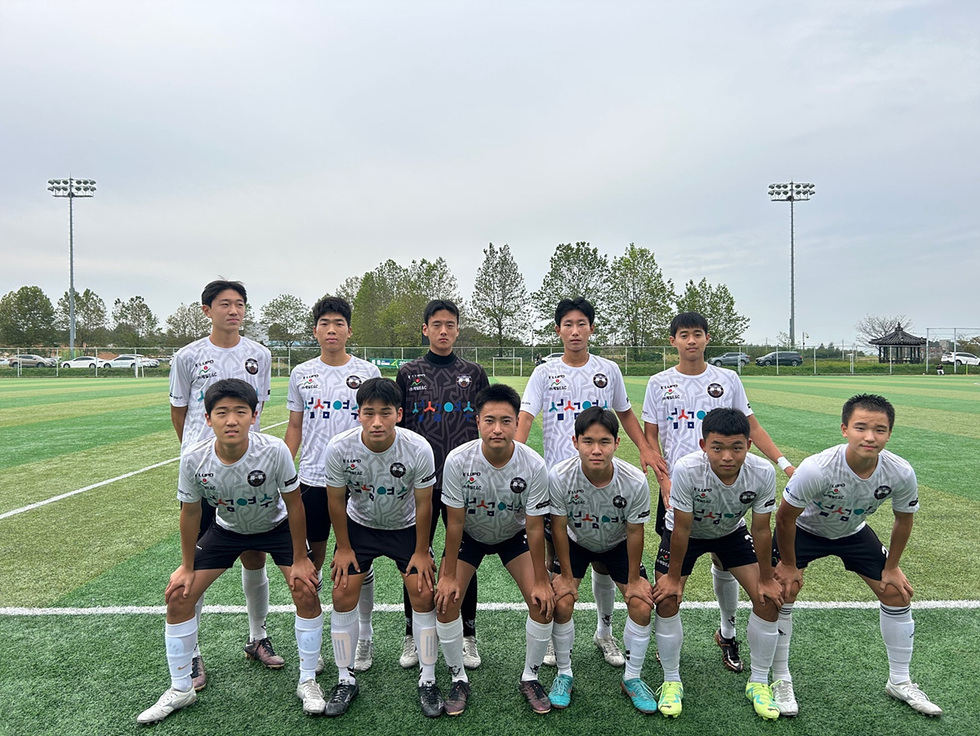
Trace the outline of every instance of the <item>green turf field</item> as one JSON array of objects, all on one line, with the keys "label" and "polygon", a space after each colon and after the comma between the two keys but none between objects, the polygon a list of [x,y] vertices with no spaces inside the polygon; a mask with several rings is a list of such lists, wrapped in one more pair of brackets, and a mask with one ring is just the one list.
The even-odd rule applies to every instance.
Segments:
[{"label": "green turf field", "polygon": [[[205,613],[200,634],[210,682],[195,706],[151,728],[156,733],[368,733],[405,733],[422,728],[433,733],[610,733],[648,729],[688,734],[825,734],[977,734],[980,709],[977,664],[980,660],[980,622],[975,604],[979,561],[974,520],[980,507],[980,386],[972,376],[784,377],[746,377],[744,381],[755,412],[787,457],[795,461],[840,441],[839,412],[843,400],[860,390],[884,393],[897,407],[897,423],[889,448],[910,460],[917,471],[923,505],[902,563],[919,601],[913,676],[946,712],[940,720],[929,720],[883,694],[887,667],[874,608],[796,608],[792,666],[802,713],[797,718],[762,724],[742,694],[746,677],[723,671],[712,637],[718,614],[696,603],[711,600],[710,575],[704,560],[688,584],[682,674],[685,685],[684,713],[677,721],[637,714],[618,690],[619,672],[603,664],[591,642],[594,612],[576,612],[575,691],[570,710],[535,717],[522,701],[516,687],[523,661],[523,614],[518,610],[488,610],[477,617],[484,666],[472,674],[472,705],[461,718],[422,722],[414,691],[415,676],[397,666],[401,634],[400,593],[392,565],[378,565],[375,668],[361,677],[362,693],[346,717],[334,720],[305,718],[294,695],[296,655],[291,613],[272,613],[269,627],[288,668],[274,673],[246,661],[241,654],[246,629],[244,613]],[[0,734],[117,734],[138,732],[134,717],[168,686],[161,613],[125,612],[121,607],[160,607],[166,578],[178,562],[176,482],[178,445],[169,421],[166,379],[78,380],[25,379],[0,383],[0,555],[0,631],[7,646],[0,663]],[[834,561],[812,564],[800,602],[871,602],[864,584]],[[489,562],[481,572],[481,603],[517,603],[520,595],[507,576]],[[209,591],[207,605],[242,606],[239,573],[232,570]],[[262,424],[283,436],[286,378],[277,379]],[[270,568],[273,605],[288,607],[290,595],[277,571]],[[640,412],[646,378],[626,377],[636,412]],[[887,540],[891,516],[884,509],[870,523]],[[651,651],[643,675],[655,685],[661,673]],[[637,451],[624,439],[621,454],[635,463]],[[86,487],[90,489],[35,508],[24,508]],[[646,560],[650,567],[657,540],[648,534]],[[620,635],[626,612],[617,611],[615,630]],[[540,430],[534,429],[529,442],[540,449]],[[592,600],[587,582],[580,600]],[[329,667],[321,683],[332,685]],[[741,638],[747,616],[739,615]]]}]

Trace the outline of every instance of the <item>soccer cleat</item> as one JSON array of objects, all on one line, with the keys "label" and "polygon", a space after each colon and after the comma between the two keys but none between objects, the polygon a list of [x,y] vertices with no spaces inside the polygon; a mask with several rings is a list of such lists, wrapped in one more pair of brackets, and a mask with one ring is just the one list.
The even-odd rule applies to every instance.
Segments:
[{"label": "soccer cleat", "polygon": [[739,652],[739,643],[735,638],[727,639],[722,637],[720,629],[715,632],[714,638],[716,643],[722,650],[722,658],[724,666],[731,671],[738,673],[743,671],[743,664]]},{"label": "soccer cleat", "polygon": [[570,698],[572,690],[573,677],[570,675],[558,674],[553,681],[548,697],[552,707],[559,709],[567,708],[570,704]]},{"label": "soccer cleat", "polygon": [[406,635],[404,638],[402,652],[399,659],[399,663],[402,668],[409,669],[417,666],[419,661],[413,635]]},{"label": "soccer cleat", "polygon": [[916,683],[910,681],[894,684],[890,680],[886,682],[885,690],[888,695],[907,704],[916,711],[929,716],[938,716],[942,715],[942,709],[933,703],[929,699]]},{"label": "soccer cleat", "polygon": [[258,640],[251,640],[245,645],[244,650],[246,658],[258,661],[266,667],[270,669],[279,669],[284,666],[285,660],[274,652],[269,636]]},{"label": "soccer cleat", "polygon": [[177,710],[185,708],[196,702],[197,696],[193,688],[187,691],[182,691],[170,688],[163,694],[155,704],[138,715],[136,721],[141,724],[149,724],[161,721]]},{"label": "soccer cleat", "polygon": [[348,709],[352,701],[357,695],[359,691],[359,685],[355,682],[353,683],[340,683],[333,687],[329,698],[323,711],[326,716],[331,717],[343,715]]},{"label": "soccer cleat", "polygon": [[799,707],[795,695],[792,681],[776,680],[771,685],[774,703],[782,716],[790,717],[795,716],[799,713]]},{"label": "soccer cleat", "polygon": [[315,672],[317,675],[322,674],[325,668],[325,662],[321,653],[318,657],[317,663],[315,668]]},{"label": "soccer cleat", "polygon": [[602,637],[595,633],[593,640],[595,645],[602,653],[603,657],[607,664],[616,667],[622,667],[626,664],[624,657],[614,638],[610,635]]},{"label": "soccer cleat", "polygon": [[470,685],[468,681],[460,680],[455,680],[452,685],[448,695],[444,701],[444,710],[447,715],[452,716],[457,716],[464,712],[470,692]]},{"label": "soccer cleat", "polygon": [[556,667],[557,663],[553,641],[549,638],[547,649],[544,657],[542,663],[543,666]]},{"label": "soccer cleat", "polygon": [[773,699],[773,695],[771,687],[766,684],[754,682],[749,682],[746,686],[745,693],[746,697],[752,701],[754,709],[757,715],[766,720],[773,720],[779,717],[780,711]]},{"label": "soccer cleat", "polygon": [[371,668],[373,663],[374,649],[374,645],[372,640],[363,640],[358,640],[356,648],[353,668],[355,672],[364,672]]},{"label": "soccer cleat", "polygon": [[621,686],[623,693],[629,696],[634,706],[641,712],[645,714],[650,714],[658,712],[658,703],[655,694],[648,685],[639,678],[635,678],[621,681]]},{"label": "soccer cleat", "polygon": [[482,659],[477,648],[477,640],[475,636],[463,636],[463,660],[464,668],[471,670],[479,668],[482,663]]},{"label": "soccer cleat", "polygon": [[192,671],[191,673],[193,689],[198,692],[204,689],[206,685],[206,674],[203,663],[203,658],[199,655],[192,658]]},{"label": "soccer cleat", "polygon": [[298,684],[296,691],[296,695],[302,702],[303,711],[308,715],[319,715],[323,714],[326,706],[322,690],[314,679],[309,679]]},{"label": "soccer cleat", "polygon": [[433,718],[440,716],[444,710],[444,702],[439,689],[435,682],[423,683],[418,686],[418,692],[420,700],[422,712],[426,717]]},{"label": "soccer cleat", "polygon": [[523,694],[533,711],[539,714],[545,714],[551,711],[551,703],[548,695],[538,680],[521,680],[519,687],[520,692]]},{"label": "soccer cleat", "polygon": [[659,697],[658,704],[658,710],[665,716],[672,717],[676,717],[680,715],[682,711],[683,686],[681,682],[665,681],[656,693]]}]

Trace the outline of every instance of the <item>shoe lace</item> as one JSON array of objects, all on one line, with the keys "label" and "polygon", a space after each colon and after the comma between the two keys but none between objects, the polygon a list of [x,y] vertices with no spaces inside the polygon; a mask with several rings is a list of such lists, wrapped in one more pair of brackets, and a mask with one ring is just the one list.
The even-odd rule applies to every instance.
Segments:
[{"label": "shoe lace", "polygon": [[410,636],[406,636],[403,642],[403,654],[407,654],[413,652],[415,648],[414,638]]},{"label": "shoe lace", "polygon": [[366,640],[362,640],[358,642],[356,650],[356,657],[366,657],[370,650],[371,643]]},{"label": "shoe lace", "polygon": [[559,675],[555,680],[553,687],[556,691],[556,694],[565,695],[569,693],[571,689],[572,683],[570,679]]},{"label": "shoe lace", "polygon": [[340,683],[333,690],[330,697],[329,702],[336,704],[343,703],[347,698],[347,693],[353,686],[344,683]]},{"label": "shoe lace", "polygon": [[420,686],[422,698],[424,699],[426,703],[434,705],[438,702],[439,696],[437,688],[434,684]]},{"label": "shoe lace", "polygon": [[600,637],[597,641],[603,654],[618,653],[618,647],[614,640],[610,637]]},{"label": "shoe lace", "polygon": [[656,695],[671,698],[679,698],[680,694],[680,689],[677,683],[664,682],[656,692]]},{"label": "shoe lace", "polygon": [[270,638],[267,637],[262,639],[257,642],[255,647],[256,651],[260,650],[264,653],[269,656],[276,656],[272,646]]},{"label": "shoe lace", "polygon": [[654,699],[654,693],[650,687],[642,680],[638,680],[631,688],[632,692],[631,695],[643,697],[649,699]]},{"label": "shoe lace", "polygon": [[304,699],[309,698],[322,698],[322,693],[315,680],[308,680],[301,683],[301,687]]}]

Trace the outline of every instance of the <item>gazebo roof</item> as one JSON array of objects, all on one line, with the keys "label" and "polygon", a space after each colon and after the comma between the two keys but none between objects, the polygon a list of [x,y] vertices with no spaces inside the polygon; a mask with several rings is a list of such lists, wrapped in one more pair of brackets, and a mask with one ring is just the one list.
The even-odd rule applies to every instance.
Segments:
[{"label": "gazebo roof", "polygon": [[899,323],[894,331],[881,337],[869,340],[869,343],[880,346],[892,346],[923,345],[927,343],[926,339],[912,335],[904,331]]}]

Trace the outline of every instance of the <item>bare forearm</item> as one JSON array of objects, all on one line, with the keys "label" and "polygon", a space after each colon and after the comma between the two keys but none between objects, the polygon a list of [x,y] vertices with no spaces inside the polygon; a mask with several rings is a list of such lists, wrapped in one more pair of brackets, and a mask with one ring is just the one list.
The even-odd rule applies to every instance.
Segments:
[{"label": "bare forearm", "polygon": [[885,568],[892,569],[899,567],[899,562],[910,537],[913,521],[912,514],[896,514],[892,529],[889,545],[888,556],[885,564]]}]

